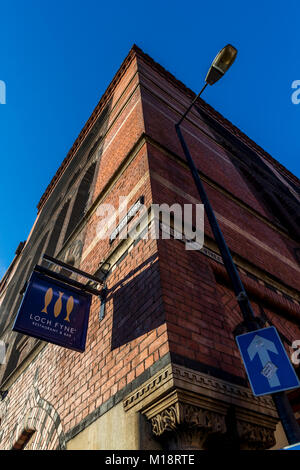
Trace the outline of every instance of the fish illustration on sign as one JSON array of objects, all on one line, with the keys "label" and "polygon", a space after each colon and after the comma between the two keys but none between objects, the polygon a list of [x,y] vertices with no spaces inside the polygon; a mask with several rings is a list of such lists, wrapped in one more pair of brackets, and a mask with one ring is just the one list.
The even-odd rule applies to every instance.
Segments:
[{"label": "fish illustration on sign", "polygon": [[69,322],[70,322],[70,318],[69,318],[74,306],[74,300],[72,296],[70,296],[67,302],[66,308],[67,314],[66,318],[64,320],[68,321]]},{"label": "fish illustration on sign", "polygon": [[51,288],[49,288],[46,293],[45,295],[44,302],[44,307],[42,311],[40,312],[48,314],[47,308],[51,302],[51,301],[53,297],[53,289]]},{"label": "fish illustration on sign", "polygon": [[62,309],[62,297],[64,293],[63,292],[59,292],[59,297],[56,302],[54,306],[54,315],[56,319],[60,314]]}]

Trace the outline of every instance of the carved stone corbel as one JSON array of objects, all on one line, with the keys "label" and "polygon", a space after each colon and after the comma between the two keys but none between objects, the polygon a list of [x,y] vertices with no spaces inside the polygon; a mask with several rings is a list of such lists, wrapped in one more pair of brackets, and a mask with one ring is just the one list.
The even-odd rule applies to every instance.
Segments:
[{"label": "carved stone corbel", "polygon": [[271,396],[254,397],[249,388],[225,381],[219,378],[175,364],[169,364],[147,381],[126,396],[123,403],[125,412],[132,413],[140,413],[145,417],[151,428],[151,436],[147,443],[153,438],[160,445],[169,449],[222,449],[226,450],[253,449],[267,449],[276,445],[274,435],[279,418]]},{"label": "carved stone corbel", "polygon": [[240,440],[240,450],[261,450],[268,449],[272,447],[276,444],[276,440],[274,434],[275,429],[269,428],[255,424],[242,421],[237,421],[237,427],[238,433]]},{"label": "carved stone corbel", "polygon": [[245,450],[261,450],[268,449],[274,446],[276,443],[275,435],[276,425],[278,423],[278,419],[270,416],[266,416],[262,419],[259,415],[243,410],[236,409],[236,426],[240,444],[240,449]]},{"label": "carved stone corbel", "polygon": [[226,430],[225,418],[226,414],[226,407],[213,406],[211,402],[207,402],[192,394],[177,390],[175,390],[158,402],[144,410],[143,413],[150,422],[154,436],[162,442],[164,447],[169,449],[194,450],[203,449],[208,436],[215,434],[224,434]]}]

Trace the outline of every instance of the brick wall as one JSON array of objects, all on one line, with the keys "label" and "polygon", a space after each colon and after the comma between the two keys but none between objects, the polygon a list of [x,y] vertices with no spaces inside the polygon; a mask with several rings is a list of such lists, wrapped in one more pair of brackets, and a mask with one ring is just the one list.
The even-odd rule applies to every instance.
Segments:
[{"label": "brick wall", "polygon": [[[186,250],[183,241],[140,239],[130,242],[117,239],[112,243],[100,237],[98,225],[101,219],[97,211],[100,204],[111,204],[118,210],[120,196],[126,197],[127,209],[123,208],[118,215],[118,222],[142,195],[148,208],[153,203],[183,204],[200,202],[189,173],[173,125],[191,98],[190,92],[138,50],[133,49],[76,142],[43,197],[39,206],[42,225],[37,224],[31,236],[40,241],[45,223],[50,238],[64,203],[69,205],[55,243],[56,256],[66,260],[72,258],[77,267],[94,274],[104,260],[111,264],[107,280],[108,292],[104,319],[99,322],[100,300],[94,296],[90,314],[86,350],[82,355],[50,344],[43,344],[20,337],[16,345],[19,354],[5,380],[9,393],[0,405],[0,447],[7,449],[24,443],[26,427],[33,432],[27,448],[65,448],[66,441],[111,407],[168,361],[194,368],[239,384],[247,383],[232,331],[242,319],[222,263],[202,253]],[[236,156],[223,146],[219,135],[194,109],[184,127],[185,136],[204,180],[206,189],[251,298],[255,312],[267,323],[275,325],[283,336],[286,346],[299,337],[299,266],[293,254],[298,242],[271,217],[264,203],[252,189],[235,164]],[[67,230],[82,177],[92,163],[96,174],[90,183],[84,211],[78,207],[71,229]],[[207,220],[205,220],[205,245],[217,258],[218,254]],[[111,235],[113,228],[108,222],[106,234]],[[7,329],[6,341],[15,342]],[[29,244],[24,253],[34,254]],[[51,223],[47,226],[45,217],[50,217]],[[15,354],[12,346],[9,355]],[[2,378],[5,368],[0,371]]]}]

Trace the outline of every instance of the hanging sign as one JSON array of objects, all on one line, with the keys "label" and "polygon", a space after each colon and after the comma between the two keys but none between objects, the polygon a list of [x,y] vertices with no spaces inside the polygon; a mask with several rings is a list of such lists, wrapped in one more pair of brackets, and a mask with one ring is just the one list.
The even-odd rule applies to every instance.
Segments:
[{"label": "hanging sign", "polygon": [[26,290],[13,327],[14,331],[30,336],[73,350],[81,352],[85,350],[86,339],[91,301],[91,294],[79,290],[39,272],[33,271],[28,283]]}]

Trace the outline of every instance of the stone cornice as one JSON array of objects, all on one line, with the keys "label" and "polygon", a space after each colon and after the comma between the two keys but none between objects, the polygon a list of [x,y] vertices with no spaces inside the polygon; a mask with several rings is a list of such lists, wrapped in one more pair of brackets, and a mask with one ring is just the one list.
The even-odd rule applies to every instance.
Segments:
[{"label": "stone cornice", "polygon": [[249,410],[258,411],[273,417],[276,418],[277,414],[272,400],[269,396],[255,397],[249,388],[243,387],[200,372],[177,365],[173,365],[173,374],[175,386],[179,388],[188,389],[196,393],[200,393],[206,396],[223,401],[231,405],[234,405],[241,409],[245,408],[249,413]]},{"label": "stone cornice", "polygon": [[174,389],[178,389],[188,391],[192,394],[196,394],[202,397],[204,401],[209,402],[213,399],[225,404],[228,406],[234,405],[240,409],[256,412],[269,416],[276,419],[277,415],[272,399],[268,396],[258,397],[254,397],[250,389],[231,383],[207,374],[174,364],[169,364],[141,386],[125,397],[123,404],[125,411],[133,410],[138,411],[145,408],[150,409],[153,402],[156,402],[157,398],[162,396]]}]

